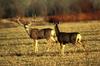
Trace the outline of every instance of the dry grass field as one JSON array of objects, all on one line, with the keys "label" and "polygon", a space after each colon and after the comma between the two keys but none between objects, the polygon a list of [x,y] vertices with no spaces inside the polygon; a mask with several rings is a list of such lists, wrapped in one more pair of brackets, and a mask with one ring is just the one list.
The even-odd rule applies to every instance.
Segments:
[{"label": "dry grass field", "polygon": [[[71,45],[72,44],[67,44],[65,48],[65,55],[63,56],[62,57],[59,53],[60,47],[58,42],[58,44],[54,43],[49,52],[46,51],[46,49],[45,45],[47,44],[45,40],[39,40],[39,51],[38,53],[34,53],[34,43],[27,34],[24,28],[16,23],[5,19],[1,19],[0,22],[0,66],[100,66],[100,22],[98,21],[93,21],[95,22],[89,21],[85,22],[69,23],[65,23],[59,24],[60,31],[69,32],[73,32],[77,31],[81,33],[82,35],[82,42],[85,46],[85,50],[87,51],[82,51],[84,50],[80,47],[76,47]],[[44,28],[49,27],[53,28],[55,26],[51,24],[50,25],[36,26],[32,26],[32,28]]]}]

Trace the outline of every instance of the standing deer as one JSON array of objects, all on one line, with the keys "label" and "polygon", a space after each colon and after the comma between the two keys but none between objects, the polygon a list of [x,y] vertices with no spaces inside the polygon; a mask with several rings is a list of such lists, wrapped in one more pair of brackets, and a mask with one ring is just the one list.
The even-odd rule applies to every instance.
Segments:
[{"label": "standing deer", "polygon": [[[41,39],[46,39],[47,40],[49,44],[47,45],[48,47],[49,48],[51,44],[50,45],[51,41],[51,40],[55,41],[55,33],[53,29],[49,28],[41,29],[37,29],[36,28],[28,30],[31,31],[29,33],[31,34],[29,34],[31,38],[35,41],[35,52],[39,51],[38,50],[38,40]],[[49,50],[49,49],[48,48],[48,50]]]},{"label": "standing deer", "polygon": [[64,32],[60,32],[59,27],[58,29],[58,24],[55,25],[55,30],[58,42],[60,43],[61,50],[61,54],[64,55],[64,53],[65,45],[69,43],[73,43],[72,44],[77,46],[77,43],[81,44],[81,34],[78,32],[69,32],[71,33]]},{"label": "standing deer", "polygon": [[51,40],[54,41],[56,41],[55,36],[55,30],[54,30],[50,28],[39,29],[35,28],[30,28],[30,27],[32,23],[30,22],[24,22],[24,20],[21,20],[21,22],[18,18],[19,23],[23,24],[25,29],[27,33],[30,37],[30,38],[34,40],[35,44],[35,52],[39,51],[38,50],[38,40],[41,39],[46,39],[47,40],[49,44],[47,44],[48,50],[49,52],[49,47],[51,46],[50,42],[51,44]]}]

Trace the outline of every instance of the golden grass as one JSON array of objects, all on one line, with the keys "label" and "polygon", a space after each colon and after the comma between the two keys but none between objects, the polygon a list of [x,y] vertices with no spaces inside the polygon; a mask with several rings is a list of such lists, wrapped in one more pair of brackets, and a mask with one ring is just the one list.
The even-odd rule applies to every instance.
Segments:
[{"label": "golden grass", "polygon": [[[91,22],[73,23],[63,23],[59,25],[60,30],[66,32],[72,32],[77,31],[81,33],[82,35],[82,43],[85,44],[86,48],[85,46],[86,51],[83,51],[83,49],[81,47],[77,48],[71,45],[66,45],[65,50],[65,56],[60,56],[59,52],[59,48],[60,48],[59,44],[54,43],[54,44],[51,48],[49,52],[46,52],[46,46],[47,44],[45,40],[39,40],[39,51],[38,53],[34,53],[34,42],[29,37],[25,31],[25,29],[24,28],[20,26],[12,28],[4,28],[0,29],[0,66],[99,66],[100,64],[100,46],[100,23],[96,21],[95,22]],[[46,27],[54,28],[54,25],[46,25],[44,26],[32,26],[32,28],[48,28]]]}]

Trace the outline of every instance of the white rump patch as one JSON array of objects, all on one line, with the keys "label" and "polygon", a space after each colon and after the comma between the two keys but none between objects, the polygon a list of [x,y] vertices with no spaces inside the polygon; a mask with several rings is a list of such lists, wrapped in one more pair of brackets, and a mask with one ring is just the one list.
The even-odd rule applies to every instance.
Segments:
[{"label": "white rump patch", "polygon": [[52,30],[51,33],[52,36],[55,36],[56,32],[55,34],[55,30]]},{"label": "white rump patch", "polygon": [[56,33],[54,29],[51,31],[51,39],[54,41],[58,40],[56,38]]},{"label": "white rump patch", "polygon": [[81,34],[77,34],[77,36],[76,40],[79,42],[81,42],[81,38],[82,40]]}]

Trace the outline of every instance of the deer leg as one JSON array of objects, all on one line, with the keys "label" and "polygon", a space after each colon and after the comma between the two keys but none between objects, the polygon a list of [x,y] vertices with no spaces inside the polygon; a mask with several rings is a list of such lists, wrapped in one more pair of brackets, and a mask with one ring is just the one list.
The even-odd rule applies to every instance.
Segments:
[{"label": "deer leg", "polygon": [[[76,43],[78,47],[81,45],[82,45],[81,41],[81,37],[82,38],[80,34],[77,34],[75,42]],[[78,46],[78,45],[79,45],[79,46]]]},{"label": "deer leg", "polygon": [[56,42],[56,38],[52,36],[49,38],[54,42]]},{"label": "deer leg", "polygon": [[86,45],[82,44],[81,40],[76,41],[81,45],[82,49],[85,51],[85,46]]},{"label": "deer leg", "polygon": [[50,45],[49,40],[47,40],[47,52],[48,52],[50,48],[49,49]]},{"label": "deer leg", "polygon": [[35,52],[38,52],[38,40],[35,40]]},{"label": "deer leg", "polygon": [[50,51],[51,48],[50,48],[52,44],[51,43],[51,39],[47,39],[47,52]]},{"label": "deer leg", "polygon": [[61,44],[60,43],[61,55],[65,55],[64,54],[65,45]]}]

